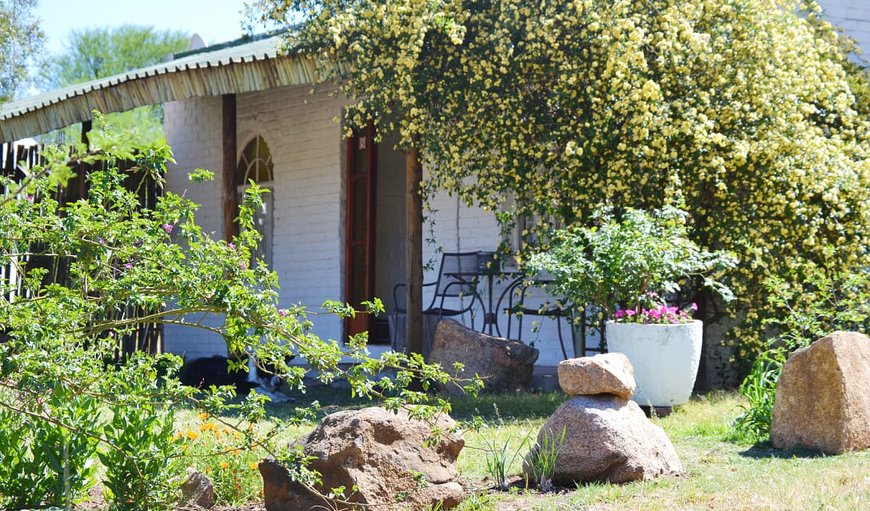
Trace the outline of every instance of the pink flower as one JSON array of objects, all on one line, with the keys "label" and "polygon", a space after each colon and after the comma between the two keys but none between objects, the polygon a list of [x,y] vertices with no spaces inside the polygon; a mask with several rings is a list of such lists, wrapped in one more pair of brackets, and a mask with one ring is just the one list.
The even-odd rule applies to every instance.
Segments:
[{"label": "pink flower", "polygon": [[615,312],[614,316],[618,319],[622,318],[626,315],[626,311],[621,309],[620,309]]},{"label": "pink flower", "polygon": [[284,309],[278,309],[278,312],[279,316],[284,317],[288,316],[287,315],[287,311]]},{"label": "pink flower", "polygon": [[627,309],[626,311],[625,309],[625,314],[629,317],[635,316],[636,315],[636,311],[632,309]]},{"label": "pink flower", "polygon": [[233,243],[228,243],[228,247],[234,250],[236,249],[236,245]]},{"label": "pink flower", "polygon": [[692,303],[689,308],[692,311],[696,311],[698,310],[698,306],[696,303]]},{"label": "pink flower", "polygon": [[28,194],[26,197],[26,200],[29,202],[34,202],[34,200],[35,200],[33,195]]},{"label": "pink flower", "polygon": [[171,224],[166,223],[168,224],[164,224],[160,227],[168,234],[171,234],[173,230],[174,226]]},{"label": "pink flower", "polygon": [[125,263],[124,266],[125,270],[132,270],[133,266],[133,264],[129,262],[127,263]]},{"label": "pink flower", "polygon": [[242,270],[247,270],[248,267],[246,262],[245,261],[241,261],[239,264],[239,268]]}]

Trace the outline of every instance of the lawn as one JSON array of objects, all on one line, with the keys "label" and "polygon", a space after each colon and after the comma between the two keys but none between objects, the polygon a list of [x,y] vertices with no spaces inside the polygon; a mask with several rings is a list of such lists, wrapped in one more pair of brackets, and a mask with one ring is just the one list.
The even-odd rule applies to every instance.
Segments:
[{"label": "lawn", "polygon": [[[717,393],[695,398],[668,417],[652,419],[670,435],[686,471],[684,477],[620,485],[600,484],[582,485],[549,495],[517,488],[507,493],[493,490],[494,482],[487,473],[486,454],[487,447],[508,445],[509,456],[520,451],[508,473],[516,477],[520,472],[521,457],[527,449],[520,445],[529,433],[534,437],[538,429],[565,398],[561,393],[500,395],[456,399],[453,415],[462,425],[470,425],[473,416],[480,416],[486,425],[481,431],[465,431],[466,446],[458,460],[461,475],[472,494],[459,509],[466,511],[499,510],[546,510],[561,509],[608,510],[638,509],[651,510],[691,509],[716,510],[855,510],[870,509],[870,452],[825,456],[802,451],[784,452],[770,449],[769,445],[725,441],[729,422],[736,415],[740,397],[732,393]],[[304,399],[330,403],[326,411],[365,406],[331,390],[313,390]],[[240,481],[245,489],[237,493],[233,503],[256,497],[259,492],[256,471],[249,468]],[[237,456],[236,466],[241,473],[256,459],[256,453],[245,452]],[[181,417],[180,430],[190,431],[203,421],[190,413]],[[304,427],[280,432],[288,441],[304,431]],[[221,472],[221,460],[210,461],[213,471]],[[277,416],[283,415],[286,408],[275,406],[270,409]],[[268,422],[258,427],[269,428]],[[205,436],[214,433],[206,429]]]}]

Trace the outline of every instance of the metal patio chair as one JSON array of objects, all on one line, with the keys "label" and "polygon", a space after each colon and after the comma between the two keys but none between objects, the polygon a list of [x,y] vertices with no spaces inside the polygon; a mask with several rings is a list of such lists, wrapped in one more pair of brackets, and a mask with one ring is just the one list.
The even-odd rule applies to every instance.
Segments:
[{"label": "metal patio chair", "polygon": [[[482,311],[483,303],[477,289],[478,278],[483,274],[478,261],[480,252],[443,253],[436,281],[423,284],[424,289],[434,287],[431,300],[423,312],[424,316],[424,354],[428,355],[437,324],[442,318],[461,318],[468,315],[470,328],[475,329],[475,307],[479,305]],[[396,351],[404,351],[405,343],[402,318],[407,312],[404,295],[399,291],[407,286],[404,282],[393,287],[393,295],[395,307],[395,313],[391,315],[390,321],[392,346]]]},{"label": "metal patio chair", "polygon": [[[518,278],[504,289],[498,301],[497,310],[504,312],[506,326],[505,337],[523,342],[524,322],[525,317],[545,319],[553,321],[561,350],[564,359],[586,356],[588,352],[603,352],[601,348],[587,345],[587,319],[585,310],[579,310],[549,295],[545,286],[551,282],[549,275],[533,279],[526,277]],[[499,335],[503,334],[499,324],[498,329]]]}]

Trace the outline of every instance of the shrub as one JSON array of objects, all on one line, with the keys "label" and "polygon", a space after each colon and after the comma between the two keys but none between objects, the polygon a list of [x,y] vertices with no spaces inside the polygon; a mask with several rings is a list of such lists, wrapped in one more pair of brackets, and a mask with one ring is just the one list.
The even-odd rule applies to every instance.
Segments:
[{"label": "shrub", "polygon": [[870,127],[867,116],[866,74],[851,70],[835,29],[823,19],[813,0],[623,0],[440,2],[357,0],[258,0],[266,19],[292,25],[304,20],[303,28],[288,35],[289,42],[320,64],[321,72],[353,100],[343,115],[347,127],[363,129],[373,119],[378,133],[400,132],[400,146],[420,149],[427,170],[429,190],[450,190],[467,202],[497,213],[506,231],[523,219],[526,242],[544,241],[553,225],[590,225],[598,203],[649,210],[671,204],[688,210],[688,235],[700,246],[734,252],[740,263],[726,281],[737,298],[724,313],[708,307],[706,321],[731,313],[740,322],[729,334],[745,371],[765,342],[764,319],[777,316],[766,300],[765,281],[772,275],[799,289],[793,270],[801,263],[822,261],[824,246],[835,247],[828,270],[856,271],[870,264],[870,216],[866,205],[870,191]]},{"label": "shrub", "polygon": [[[6,402],[16,403],[9,407],[0,407],[0,504],[5,509],[13,509],[48,506],[64,507],[79,502],[96,482],[94,457],[98,444],[97,437],[85,434],[99,429],[101,423],[96,400],[88,396],[75,395],[57,385],[54,389],[46,389],[45,396],[35,396],[22,393],[2,392]],[[40,409],[50,410],[51,420],[28,411]]]},{"label": "shrub", "polygon": [[770,294],[768,299],[771,307],[778,311],[780,316],[768,320],[765,324],[779,333],[769,341],[767,350],[756,359],[749,374],[740,386],[740,393],[749,401],[743,412],[732,424],[732,438],[764,440],[769,434],[778,378],[786,359],[791,352],[809,345],[816,340],[837,330],[870,332],[870,272],[866,269],[855,271],[827,270],[828,265],[804,264],[797,267],[802,284],[798,289],[777,278],[770,278],[766,284]]},{"label": "shrub", "polygon": [[[185,464],[178,440],[173,439],[173,416],[182,403],[212,414],[232,413],[248,424],[264,417],[266,397],[257,394],[235,401],[235,388],[216,388],[199,397],[175,378],[181,359],[171,355],[124,354],[124,339],[144,325],[167,324],[208,330],[223,337],[230,353],[251,352],[262,362],[275,364],[278,374],[293,387],[302,388],[306,369],[286,365],[285,357],[292,354],[304,357],[323,380],[346,378],[359,398],[389,397],[388,405],[396,409],[410,402],[413,417],[428,417],[448,408],[447,402],[407,388],[413,384],[449,379],[439,368],[425,364],[422,357],[389,352],[377,360],[368,356],[365,335],[352,338],[345,345],[316,338],[303,307],[278,308],[277,277],[261,260],[251,261],[260,239],[252,224],[264,190],[251,185],[239,211],[240,234],[230,242],[213,239],[195,224],[196,204],[176,194],[164,193],[148,208],[140,204],[139,190],[146,179],[159,185],[172,153],[166,145],[130,146],[106,133],[98,139],[115,141],[106,149],[86,152],[81,148],[44,148],[42,163],[22,170],[22,181],[0,176],[0,244],[0,334],[0,424],[11,433],[0,435],[0,493],[4,505],[65,504],[80,497],[89,484],[95,445],[101,446],[97,454],[105,469],[103,483],[112,509],[162,509],[173,503]],[[73,176],[73,169],[86,168],[87,197],[73,202],[58,202],[58,192]],[[281,460],[292,458],[266,438],[255,438],[256,431],[240,431],[248,445],[258,445]],[[355,313],[351,306],[329,303],[327,312],[343,316]],[[387,370],[396,372],[396,379],[369,380]],[[359,362],[346,370],[338,365],[348,357]],[[369,304],[370,312],[383,311],[379,300]],[[194,172],[193,179],[209,178],[208,172]],[[300,408],[291,416],[304,416],[307,410]],[[205,317],[221,319],[205,325]],[[300,477],[313,475],[297,469]],[[130,171],[121,170],[125,160]]]},{"label": "shrub", "polygon": [[567,297],[568,302],[579,308],[589,307],[599,320],[613,318],[616,310],[628,310],[640,317],[645,307],[658,307],[666,295],[673,295],[696,279],[701,284],[715,289],[728,299],[732,297],[728,288],[710,278],[710,274],[733,266],[733,260],[727,255],[704,250],[689,238],[685,223],[686,213],[670,207],[650,214],[640,210],[626,209],[618,219],[612,208],[600,208],[595,215],[595,225],[590,227],[570,227],[557,232],[549,249],[532,255],[527,266],[531,273],[548,273],[552,275],[554,295]]}]

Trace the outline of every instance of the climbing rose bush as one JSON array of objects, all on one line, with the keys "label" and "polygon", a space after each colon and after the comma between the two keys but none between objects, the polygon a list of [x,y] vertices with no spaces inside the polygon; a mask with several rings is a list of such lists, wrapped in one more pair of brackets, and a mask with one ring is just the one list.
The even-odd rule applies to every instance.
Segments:
[{"label": "climbing rose bush", "polygon": [[[854,70],[842,52],[843,41],[821,17],[815,1],[781,0],[507,0],[489,1],[260,0],[256,3],[267,19],[286,25],[304,19],[303,28],[289,36],[290,43],[319,62],[323,76],[353,100],[344,117],[345,127],[361,127],[372,118],[379,132],[399,131],[402,145],[422,148],[431,190],[444,189],[497,214],[506,231],[521,217],[530,222],[522,234],[528,242],[545,243],[552,225],[588,224],[597,203],[651,210],[670,204],[686,209],[692,240],[708,249],[734,252],[740,263],[727,279],[737,298],[727,309],[704,293],[697,297],[709,321],[735,315],[737,326],[730,331],[741,359],[747,363],[764,338],[763,320],[776,313],[767,303],[764,282],[774,275],[795,291],[805,287],[792,270],[801,263],[826,261],[847,273],[870,265],[870,168],[865,74]],[[822,256],[826,245],[836,248],[829,259]]]}]

